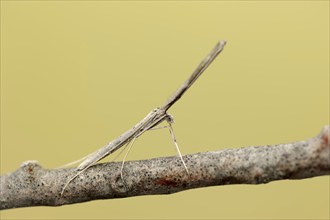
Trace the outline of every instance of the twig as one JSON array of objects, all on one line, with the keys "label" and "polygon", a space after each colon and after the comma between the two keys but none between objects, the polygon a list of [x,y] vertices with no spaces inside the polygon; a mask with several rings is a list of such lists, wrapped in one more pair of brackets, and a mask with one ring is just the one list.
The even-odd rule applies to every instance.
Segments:
[{"label": "twig", "polygon": [[137,161],[130,161],[126,163],[124,170],[125,184],[123,184],[120,174],[121,162],[98,164],[92,167],[72,181],[63,197],[59,197],[61,190],[74,169],[44,169],[35,161],[26,162],[16,171],[0,177],[0,209],[6,209],[31,206],[57,206],[99,199],[119,198],[144,195],[169,194],[185,190],[202,187],[232,184],[261,184],[284,179],[301,179],[330,174],[330,154],[329,133],[330,127],[326,126],[317,137],[308,140],[278,145],[258,147],[250,147],[235,149],[230,149],[187,155],[184,158],[191,174],[189,179],[186,174],[178,157],[168,157]]}]

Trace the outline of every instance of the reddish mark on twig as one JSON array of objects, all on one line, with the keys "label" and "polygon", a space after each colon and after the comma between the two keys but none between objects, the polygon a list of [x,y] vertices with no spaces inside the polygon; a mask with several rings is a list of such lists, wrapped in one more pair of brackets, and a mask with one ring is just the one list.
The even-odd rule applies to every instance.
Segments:
[{"label": "reddish mark on twig", "polygon": [[329,126],[325,126],[322,131],[320,135],[319,136],[322,142],[320,148],[319,147],[318,152],[325,150],[323,149],[327,149],[329,148],[330,150],[330,145],[329,141],[330,137],[330,128]]},{"label": "reddish mark on twig", "polygon": [[171,179],[165,179],[164,178],[156,180],[156,184],[167,186],[172,186],[174,187],[178,185],[178,182],[175,181]]},{"label": "reddish mark on twig", "polygon": [[33,171],[33,169],[30,165],[27,170],[28,170],[29,173],[32,173]]},{"label": "reddish mark on twig", "polygon": [[325,130],[322,135],[323,136],[321,136],[323,141],[326,146],[329,145],[329,131]]}]

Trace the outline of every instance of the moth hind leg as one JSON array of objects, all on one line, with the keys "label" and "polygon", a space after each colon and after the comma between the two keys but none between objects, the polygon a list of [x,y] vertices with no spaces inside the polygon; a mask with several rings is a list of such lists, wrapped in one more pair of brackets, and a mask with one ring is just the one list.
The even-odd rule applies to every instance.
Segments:
[{"label": "moth hind leg", "polygon": [[175,137],[173,129],[170,123],[169,124],[168,126],[172,139],[176,149],[181,161],[182,161],[182,163],[189,177],[190,174],[186,165],[186,163],[185,163],[181,153]]}]

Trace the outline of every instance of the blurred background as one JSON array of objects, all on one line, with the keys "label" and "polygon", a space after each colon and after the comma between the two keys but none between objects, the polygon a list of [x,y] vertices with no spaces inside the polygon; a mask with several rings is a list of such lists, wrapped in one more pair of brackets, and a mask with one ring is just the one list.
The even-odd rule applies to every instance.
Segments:
[{"label": "blurred background", "polygon": [[[94,151],[127,130],[146,115],[152,109],[161,105],[183,82],[218,41],[224,39],[228,41],[225,49],[197,82],[168,112],[176,118],[174,128],[182,154],[189,154],[220,149],[284,143],[307,139],[317,135],[323,126],[329,123],[329,1],[323,1],[161,1],[157,2],[145,1],[1,1],[1,175],[16,170],[25,160],[38,160],[43,167],[52,169],[80,158]],[[1,219],[130,219],[134,218],[153,219],[177,218],[197,219],[329,219],[329,176],[309,179],[272,182],[264,185],[236,185],[212,187],[186,191],[171,195],[138,197],[112,200],[102,200],[60,207],[39,207],[15,209],[1,212]],[[127,160],[139,160],[176,154],[168,131],[164,129],[147,133],[138,139],[129,155]],[[113,161],[114,155],[102,161]]]}]

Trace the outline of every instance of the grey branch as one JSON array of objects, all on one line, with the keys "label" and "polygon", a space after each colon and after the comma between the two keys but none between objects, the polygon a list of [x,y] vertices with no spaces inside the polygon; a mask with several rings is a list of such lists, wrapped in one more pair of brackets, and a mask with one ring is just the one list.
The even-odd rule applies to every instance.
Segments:
[{"label": "grey branch", "polygon": [[170,194],[185,190],[203,187],[232,184],[262,184],[277,180],[290,179],[301,179],[330,174],[330,152],[329,135],[330,126],[325,126],[319,135],[308,140],[284,144],[255,147],[256,146],[234,149],[228,149],[187,155],[183,157],[190,172],[189,177],[178,157],[167,157],[136,161],[129,161],[124,166],[124,182],[120,174],[121,163],[117,162],[98,164],[89,168],[70,183],[61,198],[61,191],[68,178],[77,170],[73,168],[61,169],[44,169],[35,161],[28,161],[22,164],[20,168],[14,172],[0,177],[0,209],[6,209],[33,206],[58,206],[100,199],[109,199],[145,195]]}]

